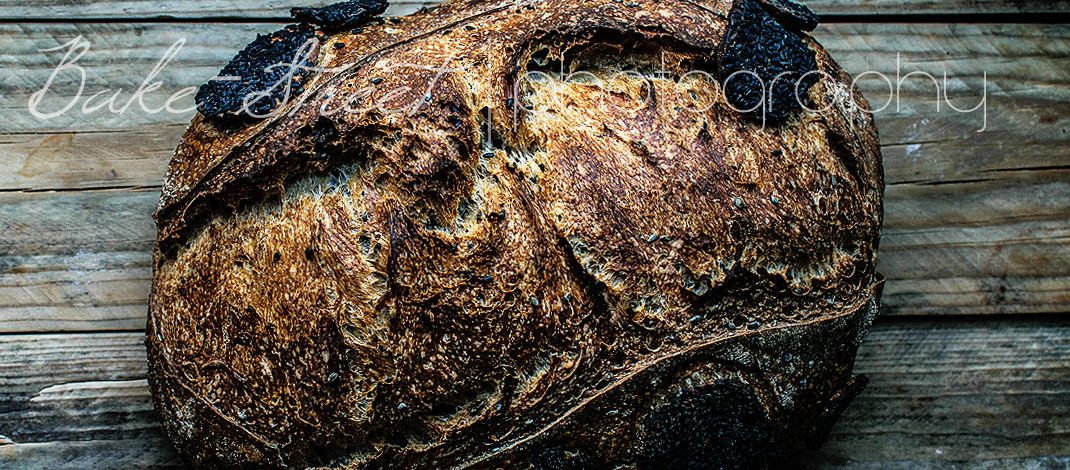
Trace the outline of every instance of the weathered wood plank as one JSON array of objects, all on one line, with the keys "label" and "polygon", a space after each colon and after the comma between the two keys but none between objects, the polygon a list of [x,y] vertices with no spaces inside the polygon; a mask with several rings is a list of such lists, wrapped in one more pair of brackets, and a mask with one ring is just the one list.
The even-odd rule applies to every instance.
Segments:
[{"label": "weathered wood plank", "polygon": [[970,460],[1069,455],[1070,447],[1070,322],[1049,323],[910,323],[875,326],[859,352],[856,370],[871,376],[870,386],[846,411],[821,453],[831,458],[864,461],[909,460]]},{"label": "weathered wood plank", "polygon": [[[1064,76],[1070,68],[1070,25],[840,24],[819,27],[816,36],[847,69],[859,77],[859,84],[876,108],[893,99],[888,108],[876,114],[886,163],[887,181],[892,187],[904,185],[919,196],[942,189],[930,186],[985,182],[992,186],[1023,186],[1037,181],[1066,180],[1070,171],[1064,152],[1070,141],[1070,86]],[[186,39],[185,45],[155,79],[162,83],[161,89],[146,94],[146,108],[157,109],[175,92],[201,84],[215,74],[241,46],[260,33],[277,29],[275,24],[92,24],[0,25],[0,41],[13,46],[0,60],[8,66],[0,68],[0,108],[6,116],[0,127],[0,190],[29,189],[66,189],[160,185],[164,166],[192,113],[146,112],[136,101],[121,115],[103,109],[85,115],[80,106],[96,91],[123,89],[116,106],[123,107],[176,40]],[[78,95],[79,76],[72,69],[58,75],[37,109],[45,113],[59,110],[80,96],[71,111],[45,120],[29,113],[29,96],[45,87],[64,51],[42,52],[80,36],[93,46],[78,62],[86,74],[86,88]],[[986,107],[970,113],[955,112],[947,101],[960,109],[976,107],[985,97]],[[173,107],[190,110],[193,98],[186,95]],[[916,71],[932,75],[938,83],[917,74],[900,82],[899,78]],[[883,75],[900,89],[892,95]],[[937,85],[947,99],[936,100]]]},{"label": "weathered wood plank", "polygon": [[1070,457],[1045,457],[1001,459],[941,460],[893,460],[873,462],[851,461],[842,461],[830,459],[822,459],[819,455],[808,459],[799,459],[799,468],[812,470],[965,470],[1065,470],[1070,467]]},{"label": "weathered wood plank", "polygon": [[995,0],[875,0],[861,1],[839,0],[797,0],[819,14],[856,15],[919,14],[946,14],[999,13],[1003,14],[1026,13],[1066,12],[1070,4],[1064,0],[1035,1]]},{"label": "weathered wood plank", "polygon": [[127,438],[115,440],[100,440],[38,443],[13,445],[0,445],[0,460],[6,470],[38,470],[44,468],[52,470],[120,469],[182,470],[186,469],[167,440],[160,431],[159,436],[147,438]]},{"label": "weathered wood plank", "polygon": [[[112,19],[130,21],[181,19],[289,19],[289,8],[304,6],[320,6],[335,2],[326,0],[268,0],[253,2],[246,0],[187,0],[171,1],[149,0],[131,0],[104,2],[89,2],[78,0],[5,0],[0,6],[0,19],[26,21],[64,19]],[[434,6],[442,1],[394,0],[390,4],[385,16],[401,16],[410,14],[424,7]],[[1039,1],[1037,7],[1026,6],[1026,11],[1042,7]]]},{"label": "weathered wood plank", "polygon": [[[931,185],[1010,180],[1065,179],[1070,168],[1065,157],[1070,138],[1070,86],[1065,73],[1070,67],[1070,25],[883,24],[844,24],[823,26],[816,37],[856,79],[873,108],[888,107],[874,114],[881,137],[888,185]],[[966,114],[951,108],[972,109],[987,96],[987,106]]]},{"label": "weathered wood plank", "polygon": [[878,269],[888,277],[883,301],[886,314],[928,315],[941,314],[1061,313],[1070,311],[1070,225],[1070,183],[1059,181],[1025,187],[983,189],[984,183],[958,185],[958,191],[916,197],[901,192],[899,187],[889,187],[886,203],[885,227],[878,258]]},{"label": "weathered wood plank", "polygon": [[[332,2],[324,0],[269,0],[252,4],[247,1],[223,0],[187,0],[164,2],[157,0],[128,0],[120,2],[84,2],[73,0],[49,0],[45,1],[9,0],[0,5],[0,18],[7,19],[97,18],[112,18],[130,20],[181,18],[284,18],[288,16],[288,8],[295,6],[318,6]],[[799,0],[821,15],[868,15],[918,13],[928,14],[1021,13],[1066,12],[1070,4],[1065,0],[879,0],[860,2],[837,0]],[[405,15],[422,7],[437,4],[441,1],[395,0],[386,14],[392,16]]]},{"label": "weathered wood plank", "polygon": [[[860,350],[855,369],[872,379],[866,391],[850,406],[821,451],[798,457],[808,468],[849,469],[876,468],[877,464],[893,460],[893,468],[1017,468],[1012,463],[1035,462],[1039,468],[1059,468],[1070,452],[1070,322],[933,322],[876,324]],[[173,456],[158,428],[144,380],[145,364],[141,333],[116,334],[0,335],[0,433],[17,444],[0,445],[0,466],[20,468],[48,467],[52,458],[95,459],[97,468],[174,464]]]},{"label": "weathered wood plank", "polygon": [[144,328],[151,274],[151,253],[155,230],[151,215],[159,198],[159,191],[122,190],[66,193],[0,193],[0,289],[0,332],[62,331],[67,330],[133,330]]},{"label": "weathered wood plank", "polygon": [[[142,333],[83,333],[79,334],[34,335],[0,335],[0,408],[5,412],[21,407],[30,406],[27,400],[40,391],[57,384],[103,381],[134,381],[145,379],[146,358]],[[0,433],[9,437],[13,435],[9,427]]]}]

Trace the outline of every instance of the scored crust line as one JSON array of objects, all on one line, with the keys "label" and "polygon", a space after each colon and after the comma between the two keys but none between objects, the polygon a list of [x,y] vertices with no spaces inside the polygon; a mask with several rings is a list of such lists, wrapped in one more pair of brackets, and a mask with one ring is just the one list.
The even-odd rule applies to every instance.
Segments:
[{"label": "scored crust line", "polygon": [[491,452],[484,454],[477,459],[454,467],[450,470],[463,470],[534,439],[547,432],[595,399],[613,390],[637,375],[667,360],[729,340],[746,338],[758,334],[785,329],[816,324],[822,322],[848,317],[857,313],[866,306],[872,298],[874,287],[882,283],[876,282],[869,288],[870,294],[863,302],[857,302],[853,309],[846,313],[831,317],[815,319],[805,322],[779,326],[758,331],[751,331],[738,335],[714,339],[688,347],[670,355],[659,358],[624,376],[604,389],[585,399],[536,432]]}]

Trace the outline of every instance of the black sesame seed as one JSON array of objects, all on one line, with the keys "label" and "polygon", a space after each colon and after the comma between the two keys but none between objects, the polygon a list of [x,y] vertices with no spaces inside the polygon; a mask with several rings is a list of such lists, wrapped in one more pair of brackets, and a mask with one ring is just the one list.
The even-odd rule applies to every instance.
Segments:
[{"label": "black sesame seed", "polygon": [[371,80],[371,83],[377,85],[383,82],[383,79],[381,78],[375,78]]},{"label": "black sesame seed", "polygon": [[[267,68],[280,62],[290,62],[308,40],[315,36],[315,30],[307,25],[289,25],[283,29],[267,35],[260,35],[236,55],[219,73],[219,77],[240,77],[236,80],[212,80],[200,87],[195,97],[198,112],[207,117],[216,118],[254,117],[261,118],[267,115],[281,103],[284,97],[282,87],[276,87],[278,83],[288,80],[289,67],[276,67],[267,72]],[[306,67],[295,68],[290,85],[290,99],[303,90],[301,83],[309,73]],[[245,98],[253,94],[261,94],[265,92],[269,94],[246,105]],[[308,54],[300,65],[309,65],[315,58],[315,54]]]},{"label": "black sesame seed", "polygon": [[814,12],[804,5],[799,4],[790,0],[759,0],[759,2],[766,11],[775,17],[777,21],[788,28],[806,31],[811,31],[815,29],[819,22],[819,18]]},{"label": "black sesame seed", "polygon": [[[805,75],[817,68],[815,52],[804,43],[796,33],[788,31],[752,0],[740,0],[733,3],[729,16],[729,24],[720,53],[720,74],[728,102],[737,109],[749,110],[747,114],[753,117],[763,116],[759,109],[764,109],[769,120],[775,123],[784,119],[790,113],[801,107],[800,99],[821,78],[816,74]],[[762,83],[774,84],[771,90],[764,90]],[[785,2],[788,0],[760,0],[764,2]]]},{"label": "black sesame seed", "polygon": [[290,12],[291,16],[300,22],[317,25],[331,29],[337,29],[349,27],[363,22],[373,16],[381,14],[386,11],[388,4],[387,0],[349,0],[317,8],[292,8]]}]

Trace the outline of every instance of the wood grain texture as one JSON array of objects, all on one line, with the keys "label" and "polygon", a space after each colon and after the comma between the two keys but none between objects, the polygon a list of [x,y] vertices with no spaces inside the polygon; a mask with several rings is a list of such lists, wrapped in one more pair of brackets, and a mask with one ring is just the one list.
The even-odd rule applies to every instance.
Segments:
[{"label": "wood grain texture", "polygon": [[0,446],[0,460],[5,466],[5,470],[37,470],[43,468],[54,470],[117,469],[183,470],[187,468],[178,458],[171,446],[161,432],[157,437],[131,438],[108,440],[66,441]]},{"label": "wood grain texture", "polygon": [[916,323],[875,326],[858,355],[856,371],[870,375],[872,381],[864,393],[847,409],[828,444],[820,451],[830,458],[870,461],[947,459],[952,461],[1067,455],[1070,450],[1070,345],[1068,322],[1050,323]]},{"label": "wood grain texture", "polygon": [[[287,18],[289,8],[295,6],[316,6],[326,4],[331,1],[295,0],[270,0],[257,3],[256,8],[250,8],[248,2],[233,0],[187,0],[164,2],[157,0],[127,0],[119,2],[84,2],[72,0],[50,0],[46,1],[14,0],[0,4],[0,18],[11,19],[92,18],[113,18],[131,21],[151,19],[198,18]],[[1000,13],[1004,14],[1023,13],[1065,12],[1070,5],[1066,0],[908,0],[903,1],[877,0],[862,2],[845,2],[841,0],[799,0],[819,14],[856,15],[917,13],[934,14]],[[386,14],[391,16],[404,15],[421,7],[435,5],[441,1],[395,0]]]},{"label": "wood grain texture", "polygon": [[[855,371],[870,376],[870,385],[846,411],[822,451],[798,456],[797,463],[811,469],[917,468],[929,469],[1018,468],[1031,461],[1041,469],[1064,468],[1070,448],[1070,322],[962,322],[952,321],[875,324],[859,352]],[[145,360],[140,333],[92,334],[10,335],[0,337],[0,433],[17,444],[0,445],[0,466],[7,468],[39,468],[65,462],[92,462],[97,468],[120,467],[173,466],[177,464],[164,437],[159,432],[144,382]],[[79,468],[72,463],[58,468]]]},{"label": "wood grain texture", "polygon": [[[189,19],[221,20],[232,19],[289,19],[289,9],[293,7],[320,6],[335,2],[320,0],[269,0],[252,3],[239,0],[189,0],[171,1],[149,0],[130,0],[106,2],[89,2],[74,0],[48,0],[44,1],[22,0],[13,0],[0,3],[0,19],[28,21],[59,18],[73,20],[91,18],[129,21]],[[441,1],[396,0],[391,2],[385,16],[400,16],[409,14],[422,8],[435,5]]]},{"label": "wood grain texture", "polygon": [[122,190],[73,193],[0,193],[0,230],[4,235],[0,240],[0,332],[14,332],[73,330],[135,330],[144,329],[151,276],[151,251],[156,229],[150,217],[159,198],[159,191]]}]

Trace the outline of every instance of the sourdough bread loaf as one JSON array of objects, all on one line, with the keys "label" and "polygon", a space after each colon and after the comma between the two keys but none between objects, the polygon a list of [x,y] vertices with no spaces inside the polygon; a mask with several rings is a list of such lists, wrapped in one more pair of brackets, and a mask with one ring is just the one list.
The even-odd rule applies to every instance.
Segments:
[{"label": "sourdough bread loaf", "polygon": [[[241,114],[238,89],[203,88],[205,106],[185,134],[171,162],[160,204],[147,338],[152,393],[166,431],[181,455],[196,468],[397,468],[401,469],[702,468],[714,462],[764,469],[798,445],[820,446],[834,420],[865,383],[851,372],[856,350],[878,307],[882,282],[874,267],[882,216],[882,170],[876,128],[850,78],[805,31],[808,19],[793,7],[750,0],[450,1],[433,10],[387,21],[292,26],[250,44],[230,70],[251,72],[274,59],[308,66],[293,75],[293,87],[261,95],[256,118]],[[722,86],[727,74],[757,64],[760,79],[809,58],[816,73],[793,69],[792,84],[802,84],[798,103],[742,112],[755,97],[751,81]],[[783,99],[784,87],[757,96]]]}]

